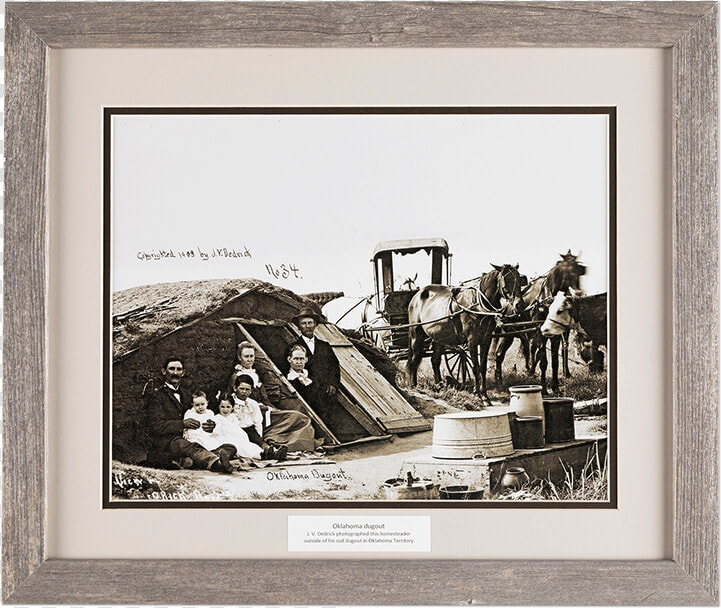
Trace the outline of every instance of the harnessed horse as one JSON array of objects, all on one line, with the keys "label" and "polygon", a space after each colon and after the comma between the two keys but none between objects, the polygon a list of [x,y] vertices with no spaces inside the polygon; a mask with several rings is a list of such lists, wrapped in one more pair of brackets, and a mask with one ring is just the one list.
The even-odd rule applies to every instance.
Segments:
[{"label": "harnessed horse", "polygon": [[[580,292],[580,277],[586,273],[586,267],[578,262],[578,258],[569,251],[565,254],[560,254],[561,258],[548,273],[533,280],[523,292],[524,314],[526,320],[541,321],[547,317],[548,306],[558,292],[568,293],[572,291]],[[568,360],[568,332],[551,338],[543,337],[539,331],[534,331],[531,337],[520,336],[528,374],[533,374],[537,362],[541,370],[541,384],[545,395],[547,391],[546,380],[546,370],[548,365],[546,351],[546,343],[550,338],[552,371],[552,390],[558,392],[558,355],[559,347],[563,342],[563,356],[564,374],[569,377]],[[495,355],[495,382],[498,387],[502,382],[502,364],[506,353],[513,341],[513,337],[500,338]]]},{"label": "harnessed horse", "polygon": [[603,355],[597,346],[607,344],[607,294],[605,293],[582,297],[572,293],[570,296],[559,291],[549,307],[548,314],[540,330],[543,336],[549,337],[558,335],[573,329],[590,342],[589,352],[590,372],[603,372]]},{"label": "harnessed horse", "polygon": [[502,266],[493,265],[494,270],[485,274],[467,286],[455,288],[438,285],[427,285],[414,295],[408,306],[409,338],[408,372],[411,384],[416,385],[418,366],[425,353],[424,339],[426,335],[432,340],[433,350],[431,361],[436,384],[441,382],[440,363],[445,345],[466,345],[473,364],[475,390],[481,397],[484,403],[491,404],[486,392],[486,372],[487,358],[493,332],[499,317],[519,314],[523,307],[521,292],[522,281],[517,266],[506,264]]}]

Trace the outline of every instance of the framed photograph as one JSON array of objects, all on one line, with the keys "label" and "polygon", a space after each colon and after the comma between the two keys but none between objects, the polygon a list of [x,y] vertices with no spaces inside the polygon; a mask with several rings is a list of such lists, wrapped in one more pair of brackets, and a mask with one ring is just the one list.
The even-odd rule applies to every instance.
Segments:
[{"label": "framed photograph", "polygon": [[[344,108],[105,108],[105,121],[105,229],[107,322],[105,363],[113,368],[105,394],[106,508],[157,507],[170,500],[196,507],[251,506],[268,501],[313,509],[318,503],[410,508],[513,506],[615,507],[615,390],[615,342],[615,251],[615,108],[374,107]],[[572,321],[551,315],[573,301],[587,330],[565,348],[565,368],[559,373],[559,346]],[[489,250],[499,264],[477,265]],[[164,364],[177,356],[175,378]],[[493,358],[495,382],[485,380]],[[431,228],[444,237],[422,237]],[[219,492],[217,475],[228,477]]]},{"label": "framed photograph", "polygon": [[[570,4],[399,3],[7,4],[6,233],[3,598],[15,603],[341,603],[350,591],[359,604],[455,603],[626,603],[713,604],[718,598],[718,462],[717,7],[716,3],[585,3],[583,13]],[[211,588],[189,575],[200,558],[219,576]],[[241,569],[272,583],[256,588],[237,577]]]}]

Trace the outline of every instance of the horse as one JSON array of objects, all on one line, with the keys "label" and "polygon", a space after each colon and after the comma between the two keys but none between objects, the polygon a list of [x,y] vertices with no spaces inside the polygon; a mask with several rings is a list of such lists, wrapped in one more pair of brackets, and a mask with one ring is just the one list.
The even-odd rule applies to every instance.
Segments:
[{"label": "horse", "polygon": [[[548,304],[557,292],[570,293],[571,289],[581,294],[580,279],[586,272],[586,267],[578,262],[578,256],[573,255],[570,250],[565,254],[559,254],[561,258],[547,273],[531,281],[522,294],[524,305],[524,320],[540,321],[546,318]],[[540,366],[543,394],[547,393],[546,379],[547,357],[545,348],[547,339],[536,330],[530,337],[523,335],[519,336],[526,364],[526,369],[529,375],[533,375],[537,362]],[[495,352],[495,386],[500,386],[502,382],[502,367],[504,356],[514,340],[513,336],[501,337]],[[558,352],[562,339],[560,335],[550,339],[552,359],[552,390],[558,392]],[[564,376],[569,377],[567,341],[568,333],[563,343],[563,356]]]},{"label": "horse", "polygon": [[428,285],[418,291],[411,300],[408,307],[409,337],[408,373],[411,385],[416,385],[418,366],[425,353],[424,341],[426,336],[432,339],[433,351],[431,360],[436,384],[441,382],[440,363],[445,345],[466,345],[473,364],[475,391],[487,405],[492,404],[486,392],[486,369],[488,352],[497,318],[509,315],[518,315],[523,307],[522,292],[522,281],[517,265],[505,264],[501,266],[494,265],[492,270],[466,286],[456,287],[437,285]]},{"label": "horse", "polygon": [[591,341],[591,371],[596,372],[603,370],[603,356],[597,346],[607,344],[607,294],[603,293],[585,297],[573,294],[567,295],[559,291],[549,307],[547,316],[540,330],[543,336],[548,337],[557,336],[573,328]]},{"label": "horse", "polygon": [[357,330],[365,338],[381,350],[386,351],[386,346],[390,337],[390,330],[385,328],[389,327],[388,322],[376,308],[373,304],[373,296],[366,297],[340,297],[329,302],[322,307],[322,312],[328,321],[343,329]]}]

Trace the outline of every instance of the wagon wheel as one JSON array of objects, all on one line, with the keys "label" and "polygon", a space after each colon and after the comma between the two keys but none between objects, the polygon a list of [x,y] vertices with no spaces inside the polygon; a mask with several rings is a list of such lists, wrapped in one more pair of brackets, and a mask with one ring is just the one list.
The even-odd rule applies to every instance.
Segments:
[{"label": "wagon wheel", "polygon": [[452,351],[444,353],[443,357],[447,374],[462,387],[474,381],[473,366],[471,358],[467,350],[458,348]]}]

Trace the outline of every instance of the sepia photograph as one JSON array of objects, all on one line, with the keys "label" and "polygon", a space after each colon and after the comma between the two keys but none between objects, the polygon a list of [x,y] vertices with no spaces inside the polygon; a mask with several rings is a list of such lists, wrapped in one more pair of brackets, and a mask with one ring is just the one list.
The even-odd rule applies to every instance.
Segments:
[{"label": "sepia photograph", "polygon": [[104,508],[256,506],[272,503],[295,508],[329,506],[614,508],[616,504],[615,407],[615,112],[614,108],[322,107],[316,108],[104,108],[105,281]]}]

